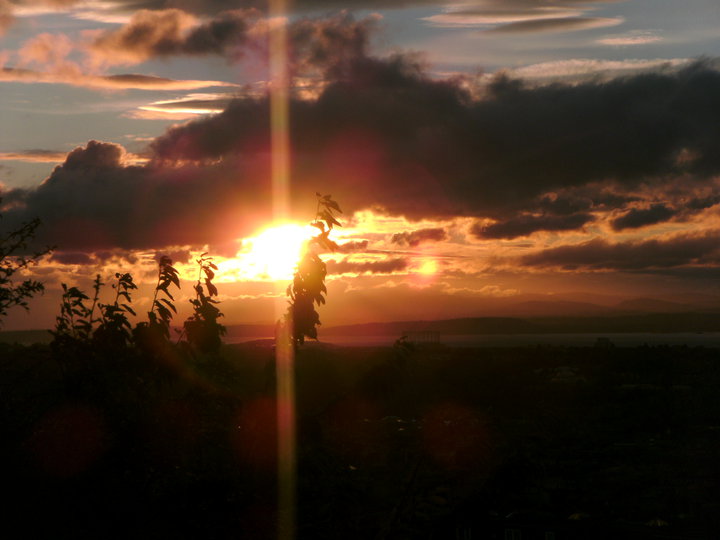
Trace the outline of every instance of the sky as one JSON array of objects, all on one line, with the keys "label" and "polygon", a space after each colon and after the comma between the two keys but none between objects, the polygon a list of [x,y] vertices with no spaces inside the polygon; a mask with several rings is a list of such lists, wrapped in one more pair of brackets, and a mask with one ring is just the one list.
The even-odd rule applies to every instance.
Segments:
[{"label": "sky", "polygon": [[[38,244],[56,246],[29,274],[45,283],[46,292],[32,302],[29,314],[15,308],[4,323],[6,329],[51,328],[58,311],[62,283],[87,289],[97,273],[109,287],[116,272],[131,272],[141,286],[133,301],[138,313],[148,310],[160,255],[170,255],[183,278],[177,323],[187,316],[199,253],[207,252],[220,268],[216,279],[226,323],[271,323],[282,305],[298,237],[315,215],[315,193],[331,194],[343,209],[335,236],[341,250],[321,255],[328,265],[328,303],[319,310],[324,325],[494,315],[530,300],[574,300],[609,305],[637,296],[696,304],[720,303],[720,33],[720,4],[714,0],[477,0],[460,3],[435,0],[295,0],[284,17],[270,17],[264,0],[14,0],[0,0],[0,229],[8,230],[39,216]],[[291,226],[279,229],[272,212],[268,37],[275,25],[286,25],[288,38]],[[284,259],[282,270],[266,262]]]}]

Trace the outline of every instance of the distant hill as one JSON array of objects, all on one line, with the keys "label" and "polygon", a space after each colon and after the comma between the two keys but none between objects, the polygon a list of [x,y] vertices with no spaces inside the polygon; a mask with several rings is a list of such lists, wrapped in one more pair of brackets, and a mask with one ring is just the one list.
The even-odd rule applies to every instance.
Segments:
[{"label": "distant hill", "polygon": [[695,306],[688,304],[663,300],[648,298],[636,298],[638,299],[623,300],[614,306],[618,309],[628,311],[633,311],[643,313],[664,313],[691,312],[697,309]]},{"label": "distant hill", "polygon": [[244,337],[270,337],[275,335],[275,324],[239,324],[237,325],[226,325],[226,336],[235,338]]},{"label": "distant hill", "polygon": [[36,343],[48,343],[52,340],[52,336],[48,330],[23,330],[19,331],[4,331],[0,332],[0,343],[17,343],[23,345],[28,345]]},{"label": "distant hill", "polygon": [[467,318],[432,321],[403,321],[384,323],[374,323],[328,327],[321,330],[322,334],[326,336],[377,336],[390,335],[399,336],[405,332],[433,331],[448,335],[487,334],[503,334],[536,333],[544,331],[542,327],[532,322],[517,318],[484,317],[482,318]]},{"label": "distant hill", "polygon": [[617,310],[612,307],[605,306],[587,302],[560,300],[531,300],[504,307],[496,310],[492,315],[498,315],[514,317],[534,317],[557,316],[577,316],[600,315],[611,314]]},{"label": "distant hill", "polygon": [[720,318],[717,314],[693,313],[659,313],[655,314],[600,316],[592,317],[555,317],[515,318],[485,317],[430,321],[407,321],[339,326],[324,328],[320,332],[325,336],[400,336],[403,332],[434,331],[444,335],[503,334],[614,333],[660,332],[664,333],[683,332],[720,332]]},{"label": "distant hill", "polygon": [[[573,300],[537,295],[526,295],[522,299],[498,301],[481,313],[486,316],[431,320],[408,320],[319,327],[322,336],[400,336],[405,332],[432,331],[447,335],[555,334],[568,333],[720,332],[720,297],[687,296],[684,303],[681,297],[620,299],[616,297],[573,293]],[[275,334],[275,325],[270,323],[260,324],[226,324],[228,342],[244,341],[248,338],[273,339]],[[0,343],[48,343],[52,337],[48,330],[0,331]],[[582,300],[585,295],[602,304]]]}]

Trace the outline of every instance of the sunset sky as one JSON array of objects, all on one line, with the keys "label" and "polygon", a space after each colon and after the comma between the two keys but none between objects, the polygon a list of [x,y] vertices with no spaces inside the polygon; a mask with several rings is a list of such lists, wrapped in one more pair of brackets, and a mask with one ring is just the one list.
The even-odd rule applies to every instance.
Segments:
[{"label": "sunset sky", "polygon": [[[322,255],[328,266],[328,304],[319,310],[324,324],[511,314],[511,306],[530,300],[573,300],[609,306],[628,298],[647,297],[690,303],[720,303],[720,3],[715,0],[477,0],[460,3],[431,0],[295,0],[285,19],[268,18],[264,0],[0,0],[0,191],[4,230],[35,217],[43,219],[38,241],[58,248],[31,272],[48,288],[27,313],[13,309],[3,329],[51,328],[59,307],[61,282],[86,288],[98,272],[108,284],[115,272],[131,272],[142,285],[133,302],[139,314],[148,309],[159,255],[171,256],[184,278],[177,324],[187,315],[197,254],[207,251],[219,266],[217,282],[226,323],[271,323],[290,270],[265,266],[280,254],[291,253],[315,211],[315,192],[332,195],[344,211],[335,237],[341,252]],[[292,81],[290,115],[292,226],[277,230],[272,214],[268,49],[268,31],[287,23]]]}]

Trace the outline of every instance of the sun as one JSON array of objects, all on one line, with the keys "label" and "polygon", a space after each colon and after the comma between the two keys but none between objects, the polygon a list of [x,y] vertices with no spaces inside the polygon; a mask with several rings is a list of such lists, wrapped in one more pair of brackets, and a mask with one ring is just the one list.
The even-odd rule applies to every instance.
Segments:
[{"label": "sun", "polygon": [[317,231],[308,225],[302,225],[294,223],[283,223],[267,227],[254,236],[243,240],[243,250],[233,259],[229,259],[220,263],[220,271],[224,274],[234,275],[236,279],[281,281],[292,279],[296,266],[302,255],[308,241]]}]

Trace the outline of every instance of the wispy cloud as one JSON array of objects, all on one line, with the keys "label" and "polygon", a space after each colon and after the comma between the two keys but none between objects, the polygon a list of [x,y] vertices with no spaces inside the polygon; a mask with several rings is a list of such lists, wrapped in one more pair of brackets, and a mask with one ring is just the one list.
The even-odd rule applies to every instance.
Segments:
[{"label": "wispy cloud", "polygon": [[633,31],[622,34],[609,35],[597,40],[596,43],[603,45],[622,47],[630,46],[645,45],[662,41],[664,39],[655,32],[647,31]]},{"label": "wispy cloud", "polygon": [[124,90],[128,89],[151,90],[193,90],[214,87],[236,87],[236,84],[221,81],[203,80],[180,80],[137,74],[99,75],[89,75],[73,69],[50,72],[46,72],[19,68],[5,67],[0,69],[0,81],[32,84],[36,83],[53,84],[64,84],[87,88],[105,90]]},{"label": "wispy cloud", "polygon": [[670,268],[691,265],[703,265],[710,264],[717,265],[720,261],[720,230],[711,230],[696,234],[683,233],[665,238],[656,238],[631,242],[614,242],[601,238],[596,238],[580,244],[555,247],[525,256],[520,259],[523,265],[562,268],[568,270],[588,269],[599,270],[644,270],[658,268]]},{"label": "wispy cloud", "polygon": [[[0,152],[0,161],[14,161],[30,163],[61,163],[65,161],[68,156],[69,152],[65,151],[61,151],[38,149],[25,150],[9,152]],[[146,157],[136,154],[125,152],[123,163],[127,165],[135,165],[147,162],[148,160]]]},{"label": "wispy cloud", "polygon": [[517,22],[499,26],[486,30],[487,33],[503,34],[518,33],[563,32],[577,31],[621,25],[624,21],[623,17],[609,18],[577,17],[568,17],[564,18],[559,18],[537,19]]},{"label": "wispy cloud", "polygon": [[356,261],[346,259],[339,261],[331,260],[327,261],[327,269],[329,274],[390,274],[404,272],[408,269],[409,263],[407,259],[403,258],[391,258],[393,259]]},{"label": "wispy cloud", "polygon": [[442,13],[423,18],[429,25],[443,27],[476,27],[491,33],[522,33],[575,31],[621,24],[624,20],[620,18],[609,18],[587,17],[587,13],[595,9],[595,5],[615,1],[613,0],[604,0],[581,2],[570,0],[552,0],[545,2],[538,2],[530,0],[486,0],[470,7],[450,7]]},{"label": "wispy cloud", "polygon": [[570,82],[573,80],[596,79],[599,75],[608,78],[613,78],[619,75],[628,75],[636,73],[666,71],[674,70],[687,65],[694,60],[686,58],[629,59],[623,60],[613,60],[581,58],[544,62],[507,70],[506,73],[510,76],[532,81],[565,79]]},{"label": "wispy cloud", "polygon": [[64,161],[67,155],[67,152],[37,149],[38,150],[30,150],[10,152],[0,152],[0,161],[16,161],[34,163],[59,163]]},{"label": "wispy cloud", "polygon": [[391,238],[391,243],[401,245],[406,245],[410,247],[415,247],[425,242],[436,242],[446,240],[448,236],[446,231],[442,228],[425,228],[409,232],[395,233]]},{"label": "wispy cloud", "polygon": [[436,27],[471,27],[518,23],[530,20],[538,20],[564,18],[581,16],[584,11],[555,6],[546,6],[537,8],[515,9],[504,9],[500,8],[480,10],[475,9],[461,10],[450,10],[443,13],[422,18],[427,22]]}]

